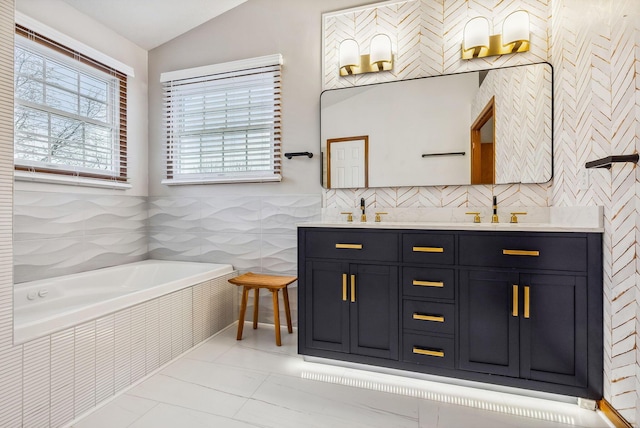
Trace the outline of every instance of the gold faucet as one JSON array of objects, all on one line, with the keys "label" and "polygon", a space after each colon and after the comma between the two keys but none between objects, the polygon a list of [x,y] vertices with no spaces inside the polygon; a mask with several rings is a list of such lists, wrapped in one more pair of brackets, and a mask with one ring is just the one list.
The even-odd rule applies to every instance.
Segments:
[{"label": "gold faucet", "polygon": [[347,222],[353,222],[353,216],[351,212],[341,212],[341,214],[347,215]]},{"label": "gold faucet", "polygon": [[381,215],[385,215],[389,213],[385,212],[376,212],[375,215],[375,222],[381,222]]},{"label": "gold faucet", "polygon": [[361,202],[360,207],[362,211],[361,218],[361,222],[363,222],[363,223],[367,221],[366,219],[365,208],[365,202],[364,198],[361,198]]},{"label": "gold faucet", "polygon": [[466,212],[467,215],[474,215],[473,222],[476,223],[481,223],[480,212]]},{"label": "gold faucet", "polygon": [[499,219],[497,213],[497,200],[496,196],[493,196],[493,203],[492,207],[493,211],[491,223],[499,223]]},{"label": "gold faucet", "polygon": [[518,223],[518,219],[517,216],[520,215],[525,215],[528,213],[524,212],[511,212],[511,216],[510,223]]}]

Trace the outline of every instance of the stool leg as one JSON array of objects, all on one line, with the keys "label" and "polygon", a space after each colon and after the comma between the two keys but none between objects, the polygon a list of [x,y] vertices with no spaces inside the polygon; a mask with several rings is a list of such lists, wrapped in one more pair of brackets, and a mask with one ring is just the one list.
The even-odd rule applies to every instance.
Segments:
[{"label": "stool leg", "polygon": [[284,299],[285,311],[287,322],[288,333],[293,333],[292,326],[291,316],[290,309],[288,291],[286,285],[283,289],[283,295]]},{"label": "stool leg", "polygon": [[257,329],[258,327],[258,322],[259,302],[259,287],[255,287],[257,288],[254,288],[254,302],[253,323],[253,329]]},{"label": "stool leg", "polygon": [[238,323],[237,340],[241,340],[243,332],[244,321],[248,299],[249,289],[248,287],[244,286],[243,289],[241,305],[239,319]]},{"label": "stool leg", "polygon": [[276,345],[281,347],[281,335],[280,330],[279,311],[278,294],[278,290],[272,290],[273,297],[274,315],[275,332],[276,338]]}]

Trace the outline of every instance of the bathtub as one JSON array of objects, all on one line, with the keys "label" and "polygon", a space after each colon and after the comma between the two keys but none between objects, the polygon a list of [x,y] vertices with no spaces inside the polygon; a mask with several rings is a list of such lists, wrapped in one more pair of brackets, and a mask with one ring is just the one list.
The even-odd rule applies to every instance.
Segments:
[{"label": "bathtub", "polygon": [[53,278],[16,284],[14,288],[14,343],[20,343],[67,328],[187,287],[233,272],[233,266],[226,264],[219,264],[152,260],[138,262]]}]

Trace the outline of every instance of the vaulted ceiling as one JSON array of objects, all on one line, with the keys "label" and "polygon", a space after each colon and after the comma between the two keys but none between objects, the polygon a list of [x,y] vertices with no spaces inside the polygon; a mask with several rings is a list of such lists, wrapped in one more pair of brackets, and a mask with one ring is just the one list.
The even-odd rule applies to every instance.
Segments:
[{"label": "vaulted ceiling", "polygon": [[146,50],[150,50],[243,3],[248,0],[63,0],[79,11],[95,19]]}]

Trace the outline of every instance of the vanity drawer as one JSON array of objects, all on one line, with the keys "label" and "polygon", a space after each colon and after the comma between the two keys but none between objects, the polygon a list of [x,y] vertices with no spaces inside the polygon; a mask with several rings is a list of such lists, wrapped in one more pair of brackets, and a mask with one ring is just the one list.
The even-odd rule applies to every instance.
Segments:
[{"label": "vanity drawer", "polygon": [[403,338],[403,361],[424,365],[449,368],[454,368],[455,362],[454,347],[454,339],[434,336],[404,333]]},{"label": "vanity drawer", "polygon": [[404,267],[402,271],[402,287],[404,295],[418,297],[429,298],[454,299],[454,285],[455,271],[451,269],[423,268]]},{"label": "vanity drawer", "polygon": [[385,232],[377,231],[370,233],[355,231],[308,231],[306,235],[306,244],[305,249],[307,257],[341,259],[376,261],[385,261],[392,262],[398,260],[398,234],[395,232]]},{"label": "vanity drawer", "polygon": [[403,328],[408,329],[434,333],[450,334],[454,334],[455,330],[455,307],[453,304],[405,300],[403,306]]},{"label": "vanity drawer", "polygon": [[453,264],[454,260],[454,235],[450,234],[418,233],[403,234],[402,252],[403,258],[403,262],[410,263],[447,264]]},{"label": "vanity drawer", "polygon": [[463,235],[459,237],[460,249],[460,265],[502,267],[507,268],[560,270],[569,271],[587,271],[587,241],[585,237],[559,236],[541,236],[521,234],[519,236],[481,235]]}]

